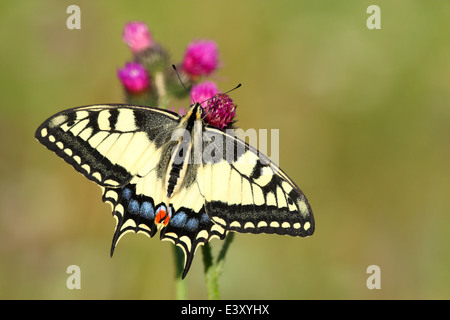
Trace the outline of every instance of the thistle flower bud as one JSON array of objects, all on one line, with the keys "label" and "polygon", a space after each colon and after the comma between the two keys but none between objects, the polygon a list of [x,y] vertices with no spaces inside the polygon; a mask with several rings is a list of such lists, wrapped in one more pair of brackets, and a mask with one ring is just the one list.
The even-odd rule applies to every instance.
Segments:
[{"label": "thistle flower bud", "polygon": [[132,62],[131,63],[127,63],[123,69],[118,69],[118,76],[123,85],[127,91],[132,93],[136,93],[144,91],[148,89],[150,84],[150,79],[144,67],[138,63]]},{"label": "thistle flower bud", "polygon": [[137,22],[131,22],[126,24],[124,28],[122,37],[123,41],[127,44],[133,53],[136,53],[151,47],[154,42],[151,34],[148,27],[145,23],[136,21]]},{"label": "thistle flower bud", "polygon": [[169,65],[169,55],[165,49],[162,46],[155,42],[151,47],[138,52],[135,55],[135,61],[141,64],[147,70],[153,74],[159,71],[165,70]]},{"label": "thistle flower bud", "polygon": [[[166,87],[169,94],[177,98],[183,98],[187,96],[187,90],[185,89],[190,90],[193,84],[193,82],[188,75],[178,64],[177,68],[178,74],[171,68],[167,70],[166,75]],[[184,87],[181,85],[180,80],[184,85]]]},{"label": "thistle flower bud", "polygon": [[216,44],[214,41],[198,40],[194,40],[187,47],[182,65],[184,71],[194,78],[198,77],[202,75],[208,75],[214,71],[218,67],[219,57],[219,52]]},{"label": "thistle flower bud", "polygon": [[213,97],[218,93],[218,89],[216,84],[215,83],[210,81],[207,81],[193,86],[190,92],[191,98],[191,103],[195,103],[196,102],[201,103],[203,108],[206,108],[208,104],[208,101],[204,101]]}]

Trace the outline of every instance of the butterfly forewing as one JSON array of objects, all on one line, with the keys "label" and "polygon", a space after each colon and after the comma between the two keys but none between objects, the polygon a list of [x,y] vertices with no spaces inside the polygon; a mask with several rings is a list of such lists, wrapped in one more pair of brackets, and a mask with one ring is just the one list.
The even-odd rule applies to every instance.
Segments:
[{"label": "butterfly forewing", "polygon": [[127,183],[146,163],[147,157],[151,157],[157,149],[169,139],[171,135],[162,135],[175,127],[178,121],[178,116],[170,112],[154,108],[150,108],[114,105],[95,105],[66,110],[51,117],[42,124],[36,132],[36,138],[49,149],[53,151],[86,177],[102,186],[118,187]]},{"label": "butterfly forewing", "polygon": [[213,221],[228,230],[253,233],[272,233],[295,236],[308,236],[314,233],[314,221],[311,209],[307,200],[303,193],[287,175],[267,157],[238,138],[214,128],[205,128],[215,135],[220,135],[222,140],[204,140],[204,151],[208,148],[217,150],[209,162],[206,157],[199,177],[203,182],[207,213]]}]

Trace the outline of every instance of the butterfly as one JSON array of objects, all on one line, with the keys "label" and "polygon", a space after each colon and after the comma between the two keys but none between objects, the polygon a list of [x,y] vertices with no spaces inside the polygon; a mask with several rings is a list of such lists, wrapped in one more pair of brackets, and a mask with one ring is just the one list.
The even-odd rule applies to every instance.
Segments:
[{"label": "butterfly", "polygon": [[205,113],[200,103],[193,103],[184,116],[158,108],[116,104],[94,105],[69,109],[55,114],[40,125],[35,134],[36,139],[71,165],[79,172],[102,188],[102,201],[110,204],[117,222],[111,246],[111,257],[120,238],[127,232],[142,233],[152,237],[160,230],[160,239],[172,242],[183,250],[185,257],[182,279],[188,272],[197,248],[215,238],[223,240],[230,231],[246,233],[264,233],[306,237],[313,234],[315,227],[312,210],[304,194],[288,176],[266,156],[232,134],[207,124],[203,120]]}]

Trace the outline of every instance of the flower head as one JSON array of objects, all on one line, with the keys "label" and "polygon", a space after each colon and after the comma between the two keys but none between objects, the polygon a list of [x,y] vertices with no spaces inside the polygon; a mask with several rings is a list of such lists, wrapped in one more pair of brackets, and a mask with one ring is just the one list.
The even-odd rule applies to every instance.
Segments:
[{"label": "flower head", "polygon": [[152,46],[154,42],[151,34],[146,24],[142,22],[130,22],[125,25],[123,32],[122,38],[125,43],[129,46],[132,52],[136,53]]},{"label": "flower head", "polygon": [[208,101],[204,101],[213,97],[218,93],[218,89],[216,84],[215,83],[210,81],[207,81],[193,86],[190,92],[192,101],[190,102],[192,103],[199,102],[197,103],[202,103],[202,107],[205,108],[207,107]]},{"label": "flower head", "polygon": [[131,62],[132,63],[127,63],[123,69],[118,69],[118,76],[120,80],[126,89],[128,91],[134,93],[140,92],[145,90],[149,87],[150,81],[149,77],[144,67],[142,67],[139,63]]},{"label": "flower head", "polygon": [[223,93],[219,93],[209,101],[205,110],[206,115],[205,120],[207,123],[217,127],[223,129],[232,125],[234,117],[236,113],[236,106],[232,100],[228,95]]},{"label": "flower head", "polygon": [[216,69],[218,65],[219,52],[216,44],[214,41],[200,40],[195,40],[189,44],[186,50],[183,62],[182,64],[184,71],[192,76],[208,75]]}]

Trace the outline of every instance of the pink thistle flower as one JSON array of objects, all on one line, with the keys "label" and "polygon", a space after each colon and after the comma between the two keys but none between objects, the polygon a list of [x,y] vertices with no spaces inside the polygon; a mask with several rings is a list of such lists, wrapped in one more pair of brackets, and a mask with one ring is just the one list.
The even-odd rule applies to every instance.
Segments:
[{"label": "pink thistle flower", "polygon": [[122,38],[124,42],[128,45],[132,52],[136,53],[152,46],[154,42],[151,34],[146,24],[142,22],[130,22],[125,25],[123,32]]},{"label": "pink thistle flower", "polygon": [[[182,108],[179,108],[178,114],[181,116],[185,115],[187,112],[185,108],[184,107],[180,107]],[[168,111],[169,110],[176,113],[175,108],[176,107],[171,106],[173,107],[168,107]]]},{"label": "pink thistle flower", "polygon": [[223,93],[218,93],[215,97],[208,101],[207,107],[204,109],[206,116],[205,121],[209,124],[222,129],[229,127],[234,123],[233,119],[236,113],[236,107],[237,107],[229,96]]},{"label": "pink thistle flower", "polygon": [[149,88],[150,81],[149,77],[144,67],[138,63],[132,62],[131,63],[127,63],[123,69],[118,69],[118,76],[120,80],[128,92],[137,93],[145,90]]},{"label": "pink thistle flower", "polygon": [[180,115],[181,116],[185,115],[187,112],[187,111],[184,107],[180,107],[182,108],[179,108],[179,112],[178,112]]},{"label": "pink thistle flower", "polygon": [[207,100],[213,97],[218,93],[218,89],[216,84],[215,83],[210,81],[207,81],[193,86],[190,92],[191,96],[191,103],[195,103],[196,102],[201,103],[203,108],[206,108],[208,104]]},{"label": "pink thistle flower", "polygon": [[219,52],[216,44],[214,41],[198,40],[193,40],[188,46],[186,50],[182,66],[185,72],[194,77],[202,75],[208,75],[214,71],[218,66]]}]

